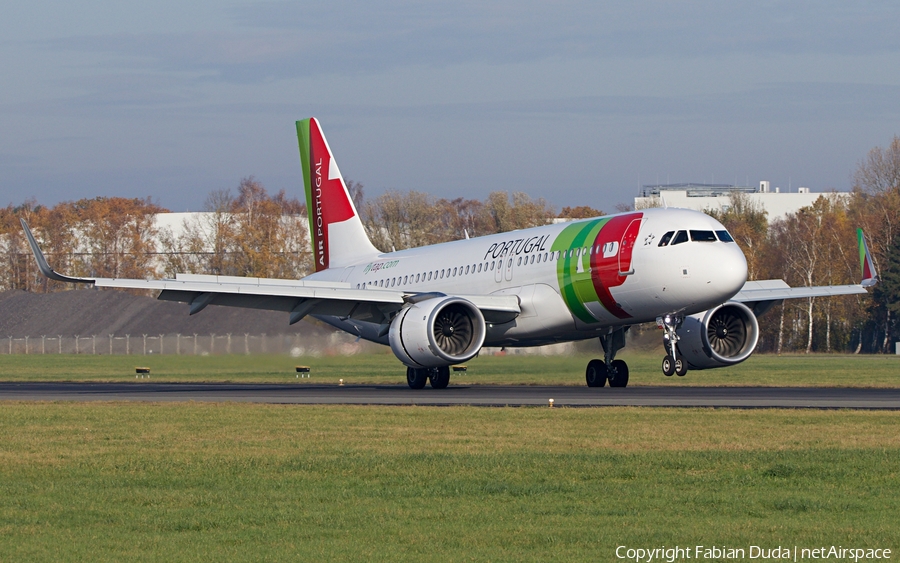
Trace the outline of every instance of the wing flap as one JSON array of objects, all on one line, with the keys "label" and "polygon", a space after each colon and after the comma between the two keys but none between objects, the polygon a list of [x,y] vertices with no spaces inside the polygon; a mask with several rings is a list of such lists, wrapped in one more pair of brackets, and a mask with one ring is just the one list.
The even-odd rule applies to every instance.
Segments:
[{"label": "wing flap", "polygon": [[733,297],[732,301],[747,303],[751,302],[772,301],[788,299],[859,294],[867,293],[866,288],[861,284],[826,286],[800,287],[791,287],[782,280],[761,280],[763,281],[747,282],[739,293]]},{"label": "wing flap", "polygon": [[[347,300],[357,302],[392,303],[400,305],[404,304],[404,293],[397,291],[369,289],[364,290],[339,287],[322,286],[309,282],[304,283],[266,284],[229,283],[197,281],[187,281],[166,279],[160,280],[143,280],[108,278],[97,278],[92,280],[96,287],[155,290],[192,294],[208,293],[253,296],[283,297],[299,299]],[[178,301],[182,299],[168,299]]]}]

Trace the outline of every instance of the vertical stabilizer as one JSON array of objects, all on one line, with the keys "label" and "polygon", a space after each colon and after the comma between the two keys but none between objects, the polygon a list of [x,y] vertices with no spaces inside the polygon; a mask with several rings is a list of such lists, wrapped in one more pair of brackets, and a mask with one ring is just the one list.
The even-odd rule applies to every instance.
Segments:
[{"label": "vertical stabilizer", "polygon": [[310,118],[296,122],[307,204],[312,248],[316,271],[345,266],[376,256],[380,252],[371,244],[326,140],[316,119]]}]

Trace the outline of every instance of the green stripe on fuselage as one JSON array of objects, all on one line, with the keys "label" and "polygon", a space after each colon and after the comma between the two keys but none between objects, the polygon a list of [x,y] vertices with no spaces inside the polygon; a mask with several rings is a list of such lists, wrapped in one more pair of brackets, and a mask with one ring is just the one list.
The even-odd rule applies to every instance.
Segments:
[{"label": "green stripe on fuselage", "polygon": [[[569,310],[580,320],[586,323],[596,323],[597,319],[588,311],[584,304],[590,302],[599,302],[599,298],[594,287],[591,277],[590,264],[590,253],[586,252],[577,258],[569,251],[588,247],[592,245],[602,227],[607,223],[607,218],[576,222],[566,227],[555,240],[551,248],[552,251],[563,251],[557,263],[557,273],[560,292]],[[582,264],[581,272],[578,271],[578,259]]]}]

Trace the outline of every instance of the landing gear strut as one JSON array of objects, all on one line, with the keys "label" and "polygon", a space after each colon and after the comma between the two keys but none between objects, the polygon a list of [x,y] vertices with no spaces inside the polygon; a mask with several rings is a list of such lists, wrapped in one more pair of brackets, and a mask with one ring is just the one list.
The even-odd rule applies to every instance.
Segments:
[{"label": "landing gear strut", "polygon": [[444,389],[448,386],[450,379],[450,370],[449,366],[434,368],[417,368],[407,367],[407,380],[408,384],[411,389],[422,389],[430,379],[432,389]]},{"label": "landing gear strut", "polygon": [[602,346],[604,350],[604,360],[594,359],[589,362],[586,369],[586,382],[589,387],[604,387],[608,381],[610,387],[627,387],[629,373],[627,364],[622,360],[615,360],[616,353],[625,346],[625,333],[630,327],[625,326],[612,329],[606,334],[599,337]]},{"label": "landing gear strut", "polygon": [[676,373],[679,376],[684,376],[688,370],[687,362],[680,354],[678,350],[677,344],[680,338],[677,333],[677,329],[681,326],[684,320],[683,315],[677,314],[669,314],[657,318],[657,326],[665,330],[663,338],[664,347],[667,353],[662,362],[662,371],[665,376],[671,376]]}]

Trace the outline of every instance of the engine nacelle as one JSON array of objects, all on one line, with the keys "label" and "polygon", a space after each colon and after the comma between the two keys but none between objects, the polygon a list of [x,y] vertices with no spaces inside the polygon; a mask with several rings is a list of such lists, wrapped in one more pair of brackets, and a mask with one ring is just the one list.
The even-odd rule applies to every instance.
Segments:
[{"label": "engine nacelle", "polygon": [[688,361],[690,369],[705,369],[721,367],[737,364],[748,358],[756,347],[759,335],[759,329],[756,317],[748,307],[739,302],[728,302],[707,311],[686,317],[682,325],[677,331],[679,337],[678,348],[683,357]]},{"label": "engine nacelle", "polygon": [[417,368],[446,366],[467,361],[475,356],[483,345],[486,333],[486,324],[481,312],[473,303],[458,297],[439,296],[427,299],[405,308],[392,320],[389,333],[389,340],[392,351],[399,360],[407,366]]}]

